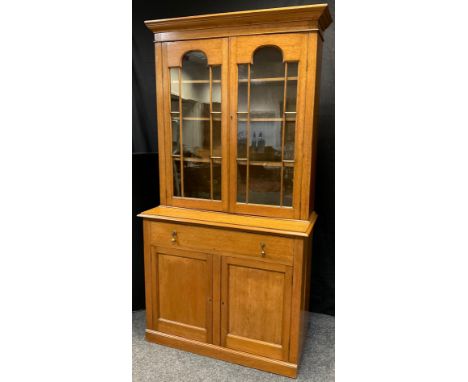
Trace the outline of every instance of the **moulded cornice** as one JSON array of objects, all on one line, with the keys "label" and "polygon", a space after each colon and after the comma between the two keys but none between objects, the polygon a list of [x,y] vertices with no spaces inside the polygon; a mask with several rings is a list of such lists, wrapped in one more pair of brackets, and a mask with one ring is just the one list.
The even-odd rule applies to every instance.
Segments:
[{"label": "moulded cornice", "polygon": [[300,22],[312,22],[317,23],[318,27],[323,31],[330,25],[332,21],[327,4],[314,4],[316,5],[298,6],[266,9],[204,15],[193,16],[145,21],[145,25],[154,33],[160,33],[178,31],[204,29],[237,26],[251,26],[265,24]]}]

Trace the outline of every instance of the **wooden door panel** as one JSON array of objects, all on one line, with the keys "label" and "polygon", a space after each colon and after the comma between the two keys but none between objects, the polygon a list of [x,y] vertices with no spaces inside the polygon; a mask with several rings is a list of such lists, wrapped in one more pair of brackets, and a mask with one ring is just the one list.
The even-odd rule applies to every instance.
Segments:
[{"label": "wooden door panel", "polygon": [[287,360],[289,347],[289,336],[291,293],[292,278],[291,273],[291,267],[280,264],[270,264],[255,260],[227,257],[223,257],[222,264],[222,340],[223,346],[233,349],[281,360]]},{"label": "wooden door panel", "polygon": [[284,273],[270,271],[231,264],[229,271],[229,277],[228,284],[229,292],[232,296],[229,300],[229,333],[240,336],[277,344],[281,344],[281,326],[277,325],[264,327],[269,321],[276,322],[281,322],[282,318],[282,308],[284,297]]},{"label": "wooden door panel", "polygon": [[153,284],[153,326],[158,331],[204,342],[211,342],[212,336],[212,268],[211,255],[182,250],[170,250],[152,247]]},{"label": "wooden door panel", "polygon": [[[158,93],[158,100],[163,98],[163,109],[157,113],[164,115],[164,150],[166,202],[170,206],[220,211],[228,209],[228,113],[229,109],[228,100],[229,93],[228,84],[228,38],[168,42],[162,44],[163,61],[160,74],[163,79],[162,93]],[[186,58],[196,53],[198,58],[190,62]]]},{"label": "wooden door panel", "polygon": [[[231,90],[230,105],[230,211],[237,213],[296,219],[300,217],[302,166],[302,152],[304,128],[304,101],[306,97],[305,82],[307,71],[307,34],[296,33],[258,36],[239,36],[230,39],[230,86]],[[269,60],[255,61],[267,50],[278,52]]]}]

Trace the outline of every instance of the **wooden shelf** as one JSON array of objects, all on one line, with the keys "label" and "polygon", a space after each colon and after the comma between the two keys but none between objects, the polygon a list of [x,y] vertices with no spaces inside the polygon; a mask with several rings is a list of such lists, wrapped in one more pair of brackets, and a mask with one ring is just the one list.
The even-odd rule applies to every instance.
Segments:
[{"label": "wooden shelf", "polygon": [[[274,167],[281,168],[282,166],[282,162],[280,161],[254,161],[250,160],[249,163],[250,165],[255,166]],[[294,160],[283,160],[284,167],[294,167]],[[237,160],[238,164],[242,165],[246,165],[247,163],[247,158],[237,158]]]},{"label": "wooden shelf", "polygon": [[[283,120],[283,118],[250,118],[250,122],[282,122]],[[247,119],[243,118],[239,118],[238,121],[241,122],[247,122]]]},{"label": "wooden shelf", "polygon": [[[283,118],[250,118],[250,122],[282,122],[283,120]],[[287,118],[286,116],[286,121],[289,122],[293,122],[297,119],[293,118]],[[247,119],[243,118],[239,118],[238,121],[239,122],[247,122]]]},{"label": "wooden shelf", "polygon": [[[182,120],[185,121],[210,121],[210,117],[183,117]],[[213,120],[215,121],[219,121],[222,119],[217,118],[214,116],[213,115]],[[177,120],[181,119],[178,117],[173,117],[173,119]]]},{"label": "wooden shelf", "polygon": [[[285,81],[285,77],[269,77],[265,78],[251,78],[250,81],[252,83],[271,82],[283,82]],[[287,77],[286,80],[289,81],[297,81],[297,77]],[[247,83],[248,81],[248,79],[239,79],[238,82],[241,83]]]},{"label": "wooden shelf", "polygon": [[[209,84],[210,82],[210,80],[182,80],[181,83],[184,84]],[[171,83],[173,84],[177,84],[180,82],[177,80],[172,80]],[[221,80],[212,80],[212,83],[221,83]]]},{"label": "wooden shelf", "polygon": [[[251,78],[250,81],[251,83],[272,82],[283,82],[285,81],[285,77],[267,77],[263,78]],[[184,84],[208,84],[211,82],[208,80],[182,80],[181,83]],[[288,77],[287,76],[286,81],[297,81],[298,77]],[[247,83],[249,79],[239,79],[238,82],[241,83]],[[172,80],[171,83],[173,84],[177,84],[180,82],[177,80]],[[221,80],[212,80],[212,83],[221,83]]]},{"label": "wooden shelf", "polygon": [[183,122],[184,120],[189,121],[210,121],[210,117],[184,117],[182,118]]},{"label": "wooden shelf", "polygon": [[[203,163],[210,163],[211,158],[214,161],[218,161],[222,160],[222,157],[218,156],[213,156],[209,158],[185,157],[183,159],[184,162]],[[179,161],[180,161],[180,155],[177,155],[173,154],[172,156],[174,160]]]},{"label": "wooden shelf", "polygon": [[[280,118],[250,118],[250,122],[280,122],[284,119]],[[245,122],[248,120],[246,119],[238,119],[238,121]]]}]

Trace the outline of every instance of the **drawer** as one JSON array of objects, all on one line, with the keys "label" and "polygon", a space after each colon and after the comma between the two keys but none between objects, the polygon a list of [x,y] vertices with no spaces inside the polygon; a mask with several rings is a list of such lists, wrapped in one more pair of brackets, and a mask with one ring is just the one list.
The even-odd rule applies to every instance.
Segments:
[{"label": "drawer", "polygon": [[293,264],[294,239],[280,236],[253,233],[215,228],[163,222],[150,222],[150,239],[152,245],[173,248],[184,248],[210,252],[233,254],[262,258],[289,265]]}]

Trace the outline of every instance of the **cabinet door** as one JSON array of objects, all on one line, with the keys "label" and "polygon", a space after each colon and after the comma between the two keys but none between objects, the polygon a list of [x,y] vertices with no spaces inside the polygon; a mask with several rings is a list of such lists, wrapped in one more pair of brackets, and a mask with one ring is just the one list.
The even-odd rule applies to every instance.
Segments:
[{"label": "cabinet door", "polygon": [[165,155],[167,205],[214,210],[227,210],[227,149],[227,130],[228,112],[227,91],[228,67],[227,63],[228,51],[228,39],[207,39],[203,40],[168,42],[162,45],[163,52],[164,104],[165,140]]},{"label": "cabinet door", "polygon": [[151,271],[152,329],[162,332],[186,338],[209,343],[212,341],[212,255],[189,251],[173,249],[164,249],[157,247],[151,247]]},{"label": "cabinet door", "polygon": [[288,360],[292,278],[291,267],[279,264],[273,264],[257,260],[229,257],[223,257],[222,261],[221,290],[221,338],[222,346],[232,349],[280,360]]},{"label": "cabinet door", "polygon": [[289,218],[299,218],[301,167],[301,149],[303,129],[303,105],[305,93],[307,35],[298,33],[256,36],[244,36],[231,39],[230,49],[231,117],[230,137],[231,153],[230,167],[231,189],[230,201],[231,209],[235,212]]}]

